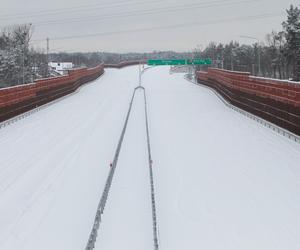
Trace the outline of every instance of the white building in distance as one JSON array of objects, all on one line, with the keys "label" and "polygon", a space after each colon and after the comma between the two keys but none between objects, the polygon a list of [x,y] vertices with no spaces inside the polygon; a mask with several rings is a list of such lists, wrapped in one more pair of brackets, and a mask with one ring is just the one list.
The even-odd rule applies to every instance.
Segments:
[{"label": "white building in distance", "polygon": [[51,70],[53,70],[62,75],[66,74],[67,70],[72,69],[74,66],[72,62],[49,62],[49,64],[48,65]]}]

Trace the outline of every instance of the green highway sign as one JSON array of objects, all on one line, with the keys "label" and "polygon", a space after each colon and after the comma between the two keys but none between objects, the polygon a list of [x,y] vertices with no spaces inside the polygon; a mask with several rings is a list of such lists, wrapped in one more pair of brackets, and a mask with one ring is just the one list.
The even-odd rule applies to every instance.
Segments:
[{"label": "green highway sign", "polygon": [[149,65],[155,66],[156,65],[211,65],[211,59],[175,59],[167,60],[160,59],[156,60],[148,60],[147,63]]},{"label": "green highway sign", "polygon": [[212,63],[211,59],[193,59],[192,62],[193,65],[211,65]]}]

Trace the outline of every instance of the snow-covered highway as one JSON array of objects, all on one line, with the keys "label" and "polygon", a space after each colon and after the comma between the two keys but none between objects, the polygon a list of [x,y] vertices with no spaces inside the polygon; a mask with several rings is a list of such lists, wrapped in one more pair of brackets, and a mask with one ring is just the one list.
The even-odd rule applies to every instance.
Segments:
[{"label": "snow-covered highway", "polygon": [[[275,250],[283,249],[300,250],[300,194],[300,145],[288,139],[226,107],[211,90],[191,84],[184,79],[182,74],[169,75],[169,67],[156,67],[146,71],[143,77],[143,85],[146,89],[152,153],[159,235],[159,246],[161,250],[203,249],[210,250]],[[124,122],[133,90],[138,80],[138,67],[134,66],[118,70],[110,69],[98,80],[83,87],[75,94],[0,130],[0,249],[7,250],[53,250],[77,250],[85,248],[99,202]],[[138,91],[134,100],[118,163],[98,234],[96,249],[110,250],[117,249],[140,250],[153,249],[153,238],[148,159],[143,98],[142,92]]]},{"label": "snow-covered highway", "polygon": [[95,213],[104,185],[125,118],[132,92],[138,78],[136,67],[132,67],[124,70],[107,70],[106,74],[96,81],[83,87],[74,95],[68,97],[28,117],[0,130],[0,150],[1,156],[0,179],[0,249],[6,250],[27,249],[84,249],[88,238]]},{"label": "snow-covered highway", "polygon": [[99,236],[96,245],[96,249],[105,249],[109,250],[120,249],[131,249],[136,250],[140,249],[153,250],[152,227],[151,207],[150,196],[151,198],[148,164],[148,156],[146,136],[143,90],[137,89],[133,103],[132,110],[121,151],[114,179],[105,209],[99,231]]}]

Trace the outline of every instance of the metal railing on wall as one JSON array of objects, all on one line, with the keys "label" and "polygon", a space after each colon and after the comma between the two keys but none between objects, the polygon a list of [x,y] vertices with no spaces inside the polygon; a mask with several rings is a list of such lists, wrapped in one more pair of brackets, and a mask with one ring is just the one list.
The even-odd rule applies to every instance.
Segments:
[{"label": "metal railing on wall", "polygon": [[189,79],[185,77],[186,80],[192,83],[197,85],[208,89],[214,92],[218,97],[226,106],[255,121],[266,127],[271,129],[279,134],[284,136],[296,142],[300,143],[300,136],[297,135],[289,131],[270,122],[253,114],[246,111],[233,105],[223,98],[223,96],[218,93],[215,89],[206,85],[197,83],[196,79]]}]

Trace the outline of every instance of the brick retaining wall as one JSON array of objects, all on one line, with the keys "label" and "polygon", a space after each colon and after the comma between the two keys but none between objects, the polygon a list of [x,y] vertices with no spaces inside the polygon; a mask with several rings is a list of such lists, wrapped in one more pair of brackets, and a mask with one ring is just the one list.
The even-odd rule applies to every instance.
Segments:
[{"label": "brick retaining wall", "polygon": [[98,67],[88,69],[86,68],[69,70],[68,75],[59,77],[38,80],[33,83],[6,88],[0,89],[0,122],[4,121],[22,113],[30,110],[37,107],[61,97],[76,91],[78,87],[90,81],[94,80],[104,73],[104,69],[103,65],[96,66]]},{"label": "brick retaining wall", "polygon": [[282,127],[300,136],[300,83],[255,77],[246,72],[235,72],[211,68],[206,72],[197,72],[197,81],[202,84],[206,85],[213,88],[232,104],[249,112]]}]

